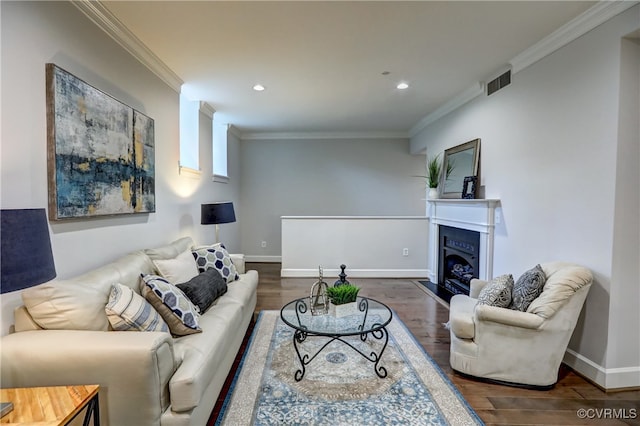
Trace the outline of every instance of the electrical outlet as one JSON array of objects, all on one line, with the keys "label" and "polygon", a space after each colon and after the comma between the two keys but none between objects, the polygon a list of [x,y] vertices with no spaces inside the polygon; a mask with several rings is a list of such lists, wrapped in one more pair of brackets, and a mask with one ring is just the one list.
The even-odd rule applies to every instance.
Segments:
[{"label": "electrical outlet", "polygon": [[267,242],[266,241],[262,241],[261,243],[261,247],[264,248],[268,247],[267,246]]},{"label": "electrical outlet", "polygon": [[407,248],[403,248],[402,255],[405,256],[409,256],[409,249]]}]

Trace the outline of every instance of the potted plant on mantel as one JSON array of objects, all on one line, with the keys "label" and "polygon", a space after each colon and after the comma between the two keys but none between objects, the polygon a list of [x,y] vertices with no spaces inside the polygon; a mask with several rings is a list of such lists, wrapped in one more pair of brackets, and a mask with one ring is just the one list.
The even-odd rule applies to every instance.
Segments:
[{"label": "potted plant on mantel", "polygon": [[345,284],[327,288],[327,295],[330,300],[329,313],[336,317],[341,317],[357,313],[357,304],[356,302],[358,293],[360,288],[352,284]]},{"label": "potted plant on mantel", "polygon": [[[420,176],[426,179],[427,187],[429,188],[428,193],[428,199],[437,199],[439,194],[438,190],[438,186],[440,182],[441,178],[442,170],[442,164],[440,160],[440,156],[439,154],[427,161],[427,176]],[[453,170],[453,164],[450,162],[448,162],[445,173],[445,179],[449,179],[448,178]]]}]

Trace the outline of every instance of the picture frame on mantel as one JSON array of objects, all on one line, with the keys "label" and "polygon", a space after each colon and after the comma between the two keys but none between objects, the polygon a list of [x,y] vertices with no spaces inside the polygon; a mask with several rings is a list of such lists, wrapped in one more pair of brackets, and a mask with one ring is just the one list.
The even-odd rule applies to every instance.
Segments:
[{"label": "picture frame on mantel", "polygon": [[476,199],[477,176],[466,176],[463,182],[462,199]]},{"label": "picture frame on mantel", "polygon": [[447,177],[447,173],[442,174],[440,187],[441,191],[440,197],[446,199],[455,198],[459,199],[463,198],[464,178],[470,176],[476,176],[476,182],[479,182],[480,168],[480,138],[465,143],[445,150],[443,162],[443,170],[452,170]]},{"label": "picture frame on mantel", "polygon": [[155,140],[153,119],[99,90],[54,64],[48,63],[46,67],[47,164],[49,220],[54,221],[155,212]]}]

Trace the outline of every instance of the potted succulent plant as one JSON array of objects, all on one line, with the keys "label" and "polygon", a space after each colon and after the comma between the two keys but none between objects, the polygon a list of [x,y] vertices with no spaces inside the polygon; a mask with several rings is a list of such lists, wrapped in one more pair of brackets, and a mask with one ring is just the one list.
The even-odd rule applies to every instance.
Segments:
[{"label": "potted succulent plant", "polygon": [[356,302],[358,293],[360,288],[352,284],[345,284],[327,288],[327,295],[330,300],[329,310],[331,314],[337,317],[345,316],[357,313],[357,304]]}]

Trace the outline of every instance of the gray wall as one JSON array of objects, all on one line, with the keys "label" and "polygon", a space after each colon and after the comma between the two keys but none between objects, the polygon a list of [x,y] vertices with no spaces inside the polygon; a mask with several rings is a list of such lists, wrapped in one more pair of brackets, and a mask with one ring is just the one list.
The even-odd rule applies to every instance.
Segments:
[{"label": "gray wall", "polygon": [[[242,140],[240,145],[241,177],[241,204],[242,212],[241,247],[243,252],[250,256],[281,256],[281,230],[280,217],[284,215],[345,215],[368,216],[393,215],[425,215],[425,180],[412,176],[425,174],[425,155],[409,155],[408,139],[367,139],[327,139],[323,140]],[[267,248],[260,247],[262,240],[267,242]]]},{"label": "gray wall", "polygon": [[635,6],[515,75],[511,85],[488,97],[483,95],[427,127],[411,141],[413,153],[425,149],[430,156],[447,148],[475,138],[481,138],[481,184],[487,198],[500,198],[502,205],[502,222],[496,230],[494,275],[512,273],[516,276],[537,263],[557,259],[583,264],[593,271],[595,280],[586,303],[581,320],[570,344],[571,349],[597,367],[597,374],[618,374],[612,368],[629,368],[640,378],[640,326],[637,305],[640,298],[638,266],[639,252],[638,235],[640,212],[638,193],[640,158],[638,154],[638,82],[637,50],[629,45],[621,51],[621,38],[640,27],[640,6]]}]

